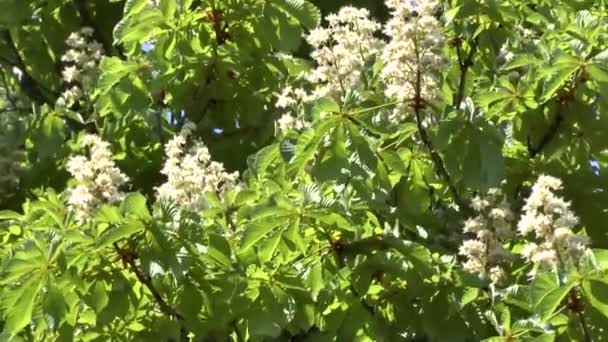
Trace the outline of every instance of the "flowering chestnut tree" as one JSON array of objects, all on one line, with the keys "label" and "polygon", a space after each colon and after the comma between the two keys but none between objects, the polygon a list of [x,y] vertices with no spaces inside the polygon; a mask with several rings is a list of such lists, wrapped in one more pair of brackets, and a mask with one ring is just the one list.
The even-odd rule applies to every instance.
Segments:
[{"label": "flowering chestnut tree", "polygon": [[608,8],[603,1],[525,0],[397,0],[339,5],[303,0],[7,0],[0,2],[0,234],[0,334],[2,341],[601,341],[608,339],[608,139]]}]

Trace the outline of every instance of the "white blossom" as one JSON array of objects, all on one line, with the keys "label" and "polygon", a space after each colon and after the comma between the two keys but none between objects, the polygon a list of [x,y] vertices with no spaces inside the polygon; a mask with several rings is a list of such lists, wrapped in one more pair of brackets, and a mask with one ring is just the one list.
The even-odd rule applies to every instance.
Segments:
[{"label": "white blossom", "polygon": [[114,163],[109,143],[102,140],[99,136],[90,134],[84,137],[83,144],[89,150],[87,155],[75,155],[70,157],[66,165],[66,169],[74,178],[77,182],[77,185],[67,191],[68,197],[67,201],[70,211],[74,213],[77,222],[81,224],[90,219],[99,205],[103,203],[113,203],[119,201],[124,197],[124,193],[119,189],[129,180]]},{"label": "white blossom", "polygon": [[441,24],[434,16],[434,12],[438,5],[438,1],[430,0],[407,1],[401,0],[387,0],[386,4],[391,11],[391,16],[384,29],[384,33],[391,39],[382,51],[382,58],[385,64],[381,74],[386,86],[385,92],[386,96],[402,102],[391,115],[391,120],[399,122],[407,117],[410,104],[418,95],[421,101],[430,101],[438,97],[438,75],[446,64],[446,60],[440,53],[445,40],[441,30]]},{"label": "white blossom", "polygon": [[297,104],[297,99],[293,96],[293,88],[287,85],[277,99],[276,103],[276,107],[279,108],[288,108],[293,106]]},{"label": "white blossom", "polygon": [[570,203],[554,193],[562,189],[562,182],[557,178],[541,174],[533,186],[532,191],[523,208],[524,212],[518,224],[518,231],[523,237],[533,234],[540,244],[529,242],[522,251],[522,255],[529,261],[543,269],[551,268],[568,263],[578,264],[588,245],[588,241],[586,237],[576,235],[572,230],[578,223],[578,219],[570,208]]},{"label": "white blossom", "polygon": [[277,121],[278,131],[282,131],[282,132],[293,129],[297,130],[301,130],[310,126],[310,123],[305,121],[302,117],[298,116],[298,108],[304,104],[304,103],[309,101],[309,97],[305,90],[301,88],[293,88],[290,86],[286,86],[278,97],[275,106],[281,109],[285,109],[286,111]]},{"label": "white blossom", "polygon": [[293,129],[296,130],[300,130],[308,126],[306,122],[305,122],[300,118],[295,117],[289,114],[285,114],[281,116],[281,117],[277,122],[278,127],[280,131],[285,131]]},{"label": "white blossom", "polygon": [[501,245],[512,235],[513,215],[508,204],[502,197],[502,193],[497,189],[490,189],[485,197],[477,196],[472,201],[473,205],[473,209],[477,212],[477,216],[467,219],[464,224],[463,231],[470,234],[475,234],[476,239],[471,239],[463,241],[459,249],[459,254],[466,256],[467,260],[463,265],[463,269],[468,272],[476,274],[482,278],[489,278],[494,284],[498,284],[504,278],[505,274],[500,265],[511,258],[511,253]]},{"label": "white blossom", "polygon": [[66,45],[70,48],[61,56],[61,61],[65,64],[62,72],[63,80],[67,87],[62,93],[56,102],[56,106],[61,107],[69,107],[80,102],[94,87],[98,72],[98,65],[104,54],[103,48],[101,44],[93,39],[94,32],[93,28],[85,27],[78,32],[71,33],[66,40]]},{"label": "white blossom", "polygon": [[329,96],[341,101],[348,90],[361,89],[363,85],[361,81],[362,71],[365,62],[372,56],[378,53],[382,42],[373,35],[381,28],[378,23],[370,19],[368,10],[347,6],[340,9],[337,14],[331,14],[327,16],[328,24],[327,28],[320,27],[312,30],[306,37],[307,41],[314,49],[310,56],[316,61],[317,66],[308,76],[308,80],[317,85],[311,96],[314,99]]},{"label": "white blossom", "polygon": [[159,198],[171,200],[187,210],[198,211],[204,208],[206,192],[215,191],[220,197],[229,189],[236,187],[239,176],[237,172],[229,173],[225,171],[223,164],[212,160],[207,147],[199,140],[188,141],[196,127],[190,123],[186,123],[180,133],[168,142],[165,147],[166,160],[161,173],[167,176],[167,181],[157,188]]}]

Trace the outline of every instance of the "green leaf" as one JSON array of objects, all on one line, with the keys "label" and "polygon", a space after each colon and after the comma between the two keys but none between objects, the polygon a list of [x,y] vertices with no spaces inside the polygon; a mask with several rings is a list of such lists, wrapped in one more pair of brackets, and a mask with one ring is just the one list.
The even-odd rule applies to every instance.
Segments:
[{"label": "green leaf", "polygon": [[359,158],[360,162],[367,167],[369,172],[373,172],[376,171],[377,163],[377,158],[375,154],[371,149],[369,143],[361,134],[358,127],[353,123],[349,121],[347,124],[350,134],[356,153]]},{"label": "green leaf", "polygon": [[591,76],[591,79],[597,82],[607,83],[608,81],[608,67],[605,65],[591,64],[593,65],[589,65],[586,69],[587,73]]},{"label": "green leaf", "polygon": [[0,3],[0,26],[8,28],[17,27],[24,24],[23,21],[31,17],[32,13],[32,9],[27,1],[15,0],[2,0]]},{"label": "green leaf", "polygon": [[121,222],[122,218],[120,211],[118,208],[105,204],[103,204],[98,210],[96,217],[96,221],[100,223],[117,224]]},{"label": "green leaf", "polygon": [[9,220],[20,220],[24,217],[22,215],[14,211],[10,210],[0,210],[0,221]]},{"label": "green leaf", "polygon": [[313,300],[317,300],[316,299],[319,293],[324,287],[323,266],[321,262],[316,262],[311,268],[307,278],[306,283],[311,292]]},{"label": "green leaf", "polygon": [[321,13],[318,8],[308,1],[304,0],[279,0],[277,3],[280,7],[294,17],[305,27],[309,29],[313,29],[319,25],[321,18]]},{"label": "green leaf", "polygon": [[504,177],[505,166],[502,151],[502,142],[494,130],[495,129],[486,123],[475,128],[469,127],[463,130],[461,138],[465,139],[466,153],[461,161],[463,178],[464,182],[467,186],[478,190],[485,191],[490,188],[498,186]]},{"label": "green leaf", "polygon": [[47,286],[46,292],[43,298],[43,309],[45,313],[52,317],[53,329],[56,329],[60,326],[67,314],[68,309],[64,294],[62,293],[60,288],[50,282]]},{"label": "green leaf", "polygon": [[34,307],[38,293],[41,288],[41,283],[35,279],[36,280],[30,281],[18,289],[13,289],[14,295],[16,296],[16,300],[10,308],[6,320],[4,327],[4,330],[14,335],[16,334],[29,324],[31,320]]},{"label": "green leaf", "polygon": [[556,335],[553,333],[546,333],[534,338],[529,340],[531,342],[551,342],[555,341]]},{"label": "green leaf", "polygon": [[124,61],[116,57],[105,57],[101,62],[99,67],[100,69],[100,77],[97,85],[96,94],[103,94],[109,91],[124,78],[136,71],[139,67],[138,63]]},{"label": "green leaf", "polygon": [[144,224],[140,220],[130,219],[117,226],[112,227],[103,232],[99,238],[97,242],[97,249],[101,249],[114,243],[133,234],[143,231],[145,228]]},{"label": "green leaf", "polygon": [[333,117],[322,121],[316,125],[313,129],[308,130],[301,134],[297,142],[295,155],[294,157],[288,166],[288,173],[295,176],[302,171],[307,164],[315,155],[318,151],[318,148],[323,139],[336,122],[336,119]]},{"label": "green leaf", "polygon": [[231,259],[231,249],[229,244],[224,237],[216,234],[210,234],[208,247],[207,254],[211,259],[221,267],[225,269],[230,269],[232,264]]},{"label": "green leaf", "polygon": [[533,55],[527,54],[517,54],[512,60],[505,64],[502,68],[506,70],[510,70],[522,67],[529,67],[535,65],[538,61]]},{"label": "green leaf", "polygon": [[173,19],[176,9],[176,1],[174,0],[160,0],[160,2],[159,6],[161,10],[161,11],[166,19],[169,20]]},{"label": "green leaf", "polygon": [[147,207],[146,202],[146,198],[142,194],[138,193],[131,193],[125,198],[121,204],[120,208],[120,212],[126,217],[135,217],[141,220],[146,221],[151,220],[151,215]]},{"label": "green leaf", "polygon": [[580,65],[578,59],[568,55],[563,54],[556,59],[551,76],[547,79],[545,85],[541,98],[541,102],[545,102],[551,99],[564,85],[567,80],[579,69]]},{"label": "green leaf", "polygon": [[600,313],[605,316],[606,319],[608,319],[608,283],[604,283],[597,281],[590,280],[592,281],[583,281],[582,284],[584,302],[596,309]]},{"label": "green leaf", "polygon": [[271,233],[275,231],[279,227],[284,226],[292,219],[288,216],[280,216],[274,218],[261,220],[257,220],[251,223],[247,228],[241,241],[241,244],[239,252],[242,254],[245,253],[255,245],[260,242],[264,239]]},{"label": "green leaf", "polygon": [[97,314],[101,313],[104,308],[106,307],[109,302],[109,298],[107,292],[108,292],[105,285],[103,281],[99,280],[93,284],[89,290],[87,297],[87,304],[90,305]]},{"label": "green leaf", "polygon": [[265,175],[270,165],[274,162],[280,158],[279,144],[273,144],[263,148],[259,151],[253,156],[249,158],[248,162],[250,169],[255,172],[256,176],[261,177]]},{"label": "green leaf", "polygon": [[608,269],[608,250],[604,249],[592,249],[596,261],[601,269]]},{"label": "green leaf", "polygon": [[324,114],[340,113],[340,105],[332,98],[328,97],[319,98],[315,103],[313,107],[312,112],[313,117],[317,118]]},{"label": "green leaf", "polygon": [[56,157],[62,150],[65,139],[65,125],[62,119],[53,114],[47,114],[41,123],[38,134],[35,135],[35,148],[42,159],[48,159]]},{"label": "green leaf", "polygon": [[282,236],[282,232],[278,231],[270,236],[267,240],[262,243],[259,249],[258,255],[261,263],[265,263],[271,260],[281,240]]},{"label": "green leaf", "polygon": [[164,27],[165,27],[165,17],[162,12],[158,9],[146,7],[141,11],[125,17],[115,26],[113,35],[116,42],[122,43],[126,46],[128,51],[133,52],[140,42],[141,43],[146,41],[153,35]]},{"label": "green leaf", "polygon": [[564,298],[575,285],[574,281],[560,286],[557,275],[551,272],[538,273],[532,283],[530,289],[530,299],[534,313],[538,314],[541,322],[546,322],[554,313]]},{"label": "green leaf", "polygon": [[123,16],[124,17],[129,17],[142,11],[148,3],[148,1],[146,0],[127,0],[124,5]]},{"label": "green leaf", "polygon": [[470,303],[474,301],[479,297],[480,291],[478,288],[467,288],[463,294],[460,300],[460,306],[463,307]]},{"label": "green leaf", "polygon": [[278,43],[278,49],[282,51],[295,51],[299,47],[301,40],[302,32],[300,27],[295,19],[291,18],[280,11],[272,7],[267,7],[265,11],[265,15],[275,19],[274,23],[277,31]]},{"label": "green leaf", "polygon": [[381,155],[382,159],[389,168],[394,172],[401,175],[408,175],[408,170],[406,164],[401,158],[399,154],[390,150],[382,151]]}]

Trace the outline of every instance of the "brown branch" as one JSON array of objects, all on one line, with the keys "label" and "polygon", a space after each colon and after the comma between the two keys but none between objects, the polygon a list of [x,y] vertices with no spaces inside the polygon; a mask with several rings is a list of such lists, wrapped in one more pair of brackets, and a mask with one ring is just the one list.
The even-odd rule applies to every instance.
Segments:
[{"label": "brown branch", "polygon": [[183,340],[187,340],[187,336],[188,332],[185,326],[185,318],[174,308],[167,303],[152,283],[152,278],[137,266],[135,261],[135,257],[131,255],[126,257],[124,255],[123,249],[120,248],[116,242],[113,245],[115,250],[123,261],[136,276],[139,282],[145,286],[149,291],[151,293],[161,312],[172,319],[176,319],[180,324],[180,330]]}]

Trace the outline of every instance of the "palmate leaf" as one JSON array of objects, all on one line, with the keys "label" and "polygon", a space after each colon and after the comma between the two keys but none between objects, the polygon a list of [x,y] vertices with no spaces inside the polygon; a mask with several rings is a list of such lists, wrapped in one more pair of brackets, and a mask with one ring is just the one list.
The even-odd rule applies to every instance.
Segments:
[{"label": "palmate leaf", "polygon": [[540,101],[545,102],[549,100],[564,86],[566,81],[580,68],[581,62],[576,57],[566,54],[560,54],[555,60],[552,68],[549,69],[550,74],[548,78],[546,79],[544,89],[542,93]]},{"label": "palmate leaf", "polygon": [[[53,281],[52,274],[58,269],[57,260],[62,250],[62,243],[58,236],[51,233],[38,234],[31,239],[26,241],[23,245],[7,263],[3,271],[2,284],[6,286],[2,295],[1,304],[6,320],[4,331],[12,335],[17,333],[30,323],[35,304],[39,294],[46,281]],[[47,293],[44,297],[48,299],[50,295]]]}]

